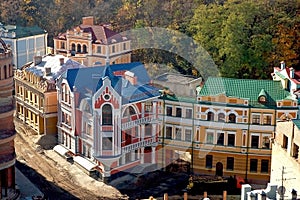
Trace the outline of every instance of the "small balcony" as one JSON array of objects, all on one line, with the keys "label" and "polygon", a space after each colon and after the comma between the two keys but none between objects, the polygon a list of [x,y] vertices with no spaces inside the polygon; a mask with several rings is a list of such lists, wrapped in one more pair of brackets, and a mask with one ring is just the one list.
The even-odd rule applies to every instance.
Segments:
[{"label": "small balcony", "polygon": [[127,146],[122,147],[122,153],[127,153],[131,151],[133,151],[140,148],[150,146],[157,145],[157,137],[150,137],[152,138],[145,139],[141,141],[127,145]]},{"label": "small balcony", "polygon": [[151,123],[157,119],[155,115],[150,115],[143,117],[141,117],[137,115],[131,115],[133,116],[126,117],[122,119],[122,124],[121,126],[122,130],[127,130],[133,128],[133,127],[138,125],[143,124]]}]

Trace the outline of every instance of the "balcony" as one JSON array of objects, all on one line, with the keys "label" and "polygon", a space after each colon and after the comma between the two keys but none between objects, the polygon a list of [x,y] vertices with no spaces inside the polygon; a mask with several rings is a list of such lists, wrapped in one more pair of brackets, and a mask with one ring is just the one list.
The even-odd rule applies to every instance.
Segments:
[{"label": "balcony", "polygon": [[122,147],[122,153],[127,153],[143,147],[152,146],[153,144],[157,144],[157,139],[156,137],[152,137],[147,139],[131,144],[130,144],[126,146]]},{"label": "balcony", "polygon": [[150,123],[157,119],[155,115],[151,115],[139,118],[135,115],[133,116],[128,117],[130,118],[123,118],[122,120],[122,124],[121,126],[122,130],[127,130],[132,128],[136,126],[141,124],[145,124]]}]

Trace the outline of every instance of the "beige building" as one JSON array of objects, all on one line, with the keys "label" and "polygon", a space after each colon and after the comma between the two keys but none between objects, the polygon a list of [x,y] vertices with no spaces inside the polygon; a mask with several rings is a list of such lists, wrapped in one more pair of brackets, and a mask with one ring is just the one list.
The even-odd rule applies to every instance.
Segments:
[{"label": "beige building", "polygon": [[69,30],[65,33],[59,34],[54,40],[54,53],[63,55],[84,64],[84,65],[88,66],[99,65],[112,64],[131,63],[131,44],[129,39],[116,32],[111,29],[109,25],[98,25],[94,24],[94,17],[90,16],[91,17],[82,17],[82,24],[73,28]]},{"label": "beige building", "polygon": [[285,188],[284,199],[292,199],[292,194],[296,195],[295,192],[297,193],[297,198],[300,198],[300,161],[299,157],[300,137],[300,120],[290,120],[286,121],[277,122],[276,132],[273,144],[272,145],[272,155],[271,174],[270,183],[274,185],[282,186]]},{"label": "beige building", "polygon": [[31,130],[31,133],[40,135],[44,134],[57,135],[57,94],[55,82],[58,77],[68,68],[79,68],[84,66],[75,61],[72,60],[61,55],[48,55],[43,57],[39,56],[35,56],[33,62],[30,63],[15,71],[15,87],[16,109],[15,118],[17,123],[25,126],[18,126],[26,128],[26,130]]}]

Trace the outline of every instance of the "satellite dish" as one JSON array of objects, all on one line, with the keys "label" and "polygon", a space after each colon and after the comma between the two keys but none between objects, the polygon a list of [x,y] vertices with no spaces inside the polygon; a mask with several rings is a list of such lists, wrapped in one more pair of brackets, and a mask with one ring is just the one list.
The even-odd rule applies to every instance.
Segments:
[{"label": "satellite dish", "polygon": [[284,186],[280,186],[277,190],[278,194],[280,195],[284,195],[286,190]]}]

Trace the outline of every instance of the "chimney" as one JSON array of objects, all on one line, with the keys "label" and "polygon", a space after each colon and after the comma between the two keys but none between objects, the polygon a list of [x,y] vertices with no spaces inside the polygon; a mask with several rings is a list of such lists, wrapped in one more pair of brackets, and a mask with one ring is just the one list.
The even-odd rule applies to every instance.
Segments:
[{"label": "chimney", "polygon": [[129,81],[132,85],[136,85],[137,83],[137,78],[133,72],[127,71],[123,74],[125,75],[125,79]]},{"label": "chimney", "polygon": [[60,65],[63,65],[64,63],[64,58],[59,58]]},{"label": "chimney", "polygon": [[89,16],[87,17],[83,17],[82,20],[82,25],[90,25],[90,26],[94,25],[94,17],[93,16]]},{"label": "chimney", "polygon": [[37,65],[41,63],[42,61],[42,56],[34,56],[33,59],[34,65]]},{"label": "chimney", "polygon": [[281,66],[281,70],[285,69],[285,62],[283,61],[280,62]]},{"label": "chimney", "polygon": [[294,69],[292,68],[290,68],[290,78],[292,78],[293,80],[294,76]]}]

